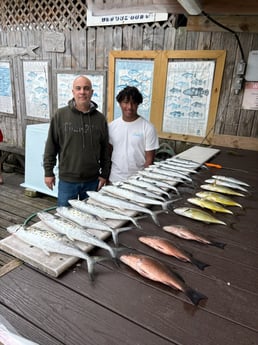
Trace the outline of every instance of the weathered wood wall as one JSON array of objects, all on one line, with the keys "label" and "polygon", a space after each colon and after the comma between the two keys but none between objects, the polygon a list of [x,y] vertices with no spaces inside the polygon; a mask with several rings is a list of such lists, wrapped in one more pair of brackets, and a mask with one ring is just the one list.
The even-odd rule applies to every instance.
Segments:
[{"label": "weathered wood wall", "polygon": [[[215,129],[214,144],[258,150],[258,111],[241,110],[243,91],[235,95],[233,85],[237,64],[241,59],[240,49],[233,34],[229,32],[196,32],[187,31],[186,27],[175,27],[179,24],[176,16],[171,15],[168,21],[159,23],[100,27],[87,27],[79,29],[78,24],[74,29],[70,20],[70,27],[55,26],[48,23],[39,25],[26,26],[22,28],[8,26],[1,30],[0,25],[0,46],[13,46],[24,47],[34,45],[40,46],[36,51],[38,60],[46,60],[50,62],[51,71],[63,69],[108,71],[109,51],[114,50],[208,50],[226,50],[227,54],[217,115]],[[24,117],[24,91],[21,59],[32,59],[27,56],[9,58],[13,68],[14,74],[13,84],[15,92],[14,98],[15,114],[12,116],[0,113],[0,126],[4,133],[6,145],[24,148],[25,140],[25,125],[47,121],[39,119],[28,118]],[[65,49],[64,53],[52,52],[45,52],[44,47],[44,31],[53,31],[65,33]],[[239,39],[242,45],[246,61],[250,50],[258,50],[258,33],[239,33]]]}]

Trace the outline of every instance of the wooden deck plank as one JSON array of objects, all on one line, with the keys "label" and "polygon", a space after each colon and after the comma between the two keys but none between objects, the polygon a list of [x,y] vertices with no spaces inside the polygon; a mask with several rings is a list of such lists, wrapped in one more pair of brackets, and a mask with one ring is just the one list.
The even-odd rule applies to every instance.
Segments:
[{"label": "wooden deck plank", "polygon": [[[102,345],[107,344],[118,345],[122,343],[130,345],[141,344],[142,338],[148,345],[162,345],[175,344],[173,341],[167,340],[165,336],[159,336],[148,330],[138,325],[132,320],[128,320],[116,313],[105,308],[94,301],[87,299],[82,296],[82,292],[77,293],[65,287],[26,267],[11,272],[0,279],[1,299],[2,304],[16,312],[18,314],[22,314],[24,318],[51,335],[62,343],[72,345],[85,344],[89,345],[94,344]],[[87,271],[81,270],[83,279],[83,290],[89,287],[88,282]],[[41,345],[49,345],[49,343],[42,342]],[[97,287],[92,286],[93,290]]]},{"label": "wooden deck plank", "polygon": [[[161,225],[176,224],[184,225],[193,231],[218,241],[226,243],[226,247],[222,249],[176,238],[155,225],[149,217],[141,220],[142,230],[134,230],[120,234],[119,239],[122,246],[126,246],[155,257],[164,262],[183,277],[190,286],[207,295],[208,299],[201,302],[198,307],[194,307],[184,294],[173,290],[167,286],[156,283],[144,278],[122,263],[118,267],[110,261],[96,265],[96,277],[93,283],[88,280],[86,264],[80,261],[56,279],[35,270],[27,265],[23,265],[0,277],[0,313],[14,317],[16,328],[24,333],[23,327],[27,322],[30,327],[23,335],[36,341],[35,334],[44,332],[40,345],[81,344],[81,338],[89,345],[124,344],[175,344],[186,345],[190,344],[207,345],[256,345],[258,341],[258,318],[257,314],[258,300],[257,288],[258,284],[258,238],[257,234],[258,222],[256,217],[258,208],[258,177],[257,152],[251,151],[222,149],[211,161],[237,170],[199,169],[199,174],[194,174],[194,186],[180,186],[182,199],[173,206],[186,203],[186,199],[199,189],[204,180],[214,174],[236,177],[250,183],[250,196],[236,199],[243,204],[244,209],[232,208],[237,214],[232,215],[218,215],[221,219],[229,221],[229,227],[218,225],[209,225],[178,216],[174,212],[158,215]],[[6,224],[11,224],[13,214],[23,220],[27,214],[19,215],[19,210],[30,210],[52,206],[56,200],[41,197],[31,198],[25,197],[22,189],[12,177],[5,175],[6,183],[0,187],[0,198],[10,209],[0,210],[0,236]],[[194,266],[155,252],[138,241],[139,234],[158,235],[171,239],[186,250],[192,253],[194,257],[211,265],[203,271]],[[1,191],[7,194],[9,190],[15,206],[12,211],[11,202],[5,202]],[[106,255],[105,250],[93,249],[91,255]],[[5,256],[3,262],[8,261],[10,256]],[[114,244],[110,237],[107,243]]]}]

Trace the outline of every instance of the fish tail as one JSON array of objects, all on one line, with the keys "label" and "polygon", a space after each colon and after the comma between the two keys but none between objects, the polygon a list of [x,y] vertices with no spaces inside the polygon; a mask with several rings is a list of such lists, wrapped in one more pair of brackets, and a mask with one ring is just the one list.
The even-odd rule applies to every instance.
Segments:
[{"label": "fish tail", "polygon": [[185,295],[191,300],[194,305],[198,305],[200,301],[200,300],[204,299],[208,299],[206,298],[208,297],[203,294],[195,290],[190,287],[187,287],[184,292],[185,292]]},{"label": "fish tail", "polygon": [[123,228],[112,229],[112,237],[115,245],[117,246],[119,243],[118,236],[120,232],[123,232],[128,231],[134,229],[131,227],[121,227]]},{"label": "fish tail", "polygon": [[170,210],[169,205],[177,201],[183,199],[181,197],[176,199],[170,200],[169,200],[165,202],[162,204],[162,208],[165,210],[169,210],[169,208]]},{"label": "fish tail", "polygon": [[219,248],[224,249],[224,248],[226,245],[227,244],[215,241],[213,241],[212,240],[211,245]]},{"label": "fish tail", "polygon": [[203,262],[198,260],[194,258],[191,258],[191,263],[198,267],[200,270],[203,270],[207,267],[211,265],[204,263]]},{"label": "fish tail", "polygon": [[93,281],[94,279],[94,265],[99,262],[103,261],[110,260],[110,259],[106,257],[96,256],[88,256],[86,260],[87,261],[87,265],[88,273],[90,280]]},{"label": "fish tail", "polygon": [[157,216],[158,213],[164,212],[164,210],[160,211],[151,212],[150,214],[154,222],[157,226],[160,226],[160,223]]},{"label": "fish tail", "polygon": [[134,218],[130,218],[131,222],[139,229],[143,228],[142,227]]}]

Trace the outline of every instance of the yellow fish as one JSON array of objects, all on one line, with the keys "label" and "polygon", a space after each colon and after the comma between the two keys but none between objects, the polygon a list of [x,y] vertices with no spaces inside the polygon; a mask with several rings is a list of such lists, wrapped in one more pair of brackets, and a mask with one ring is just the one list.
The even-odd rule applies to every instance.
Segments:
[{"label": "yellow fish", "polygon": [[232,211],[227,209],[220,204],[210,200],[204,199],[198,197],[194,197],[192,198],[188,198],[187,201],[195,205],[200,206],[200,207],[209,209],[214,212],[218,212],[225,213],[233,214],[233,212]]},{"label": "yellow fish", "polygon": [[189,218],[207,223],[215,223],[219,224],[226,225],[226,223],[217,219],[208,213],[204,211],[200,210],[196,208],[186,207],[178,207],[180,208],[176,208],[173,210],[176,214],[184,216]]},{"label": "yellow fish", "polygon": [[245,195],[241,193],[236,191],[231,188],[223,186],[209,184],[206,184],[199,186],[203,189],[220,193],[225,194],[239,196],[244,197]]}]

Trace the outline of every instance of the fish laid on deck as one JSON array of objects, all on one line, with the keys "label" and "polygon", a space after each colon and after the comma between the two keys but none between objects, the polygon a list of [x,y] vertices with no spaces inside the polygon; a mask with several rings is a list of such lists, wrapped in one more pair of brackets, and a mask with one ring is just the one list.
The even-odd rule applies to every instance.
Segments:
[{"label": "fish laid on deck", "polygon": [[218,247],[219,248],[223,249],[224,248],[226,244],[219,242],[210,240],[202,236],[196,234],[185,227],[181,225],[166,225],[168,226],[163,226],[163,230],[176,236],[183,239],[188,240],[195,241],[200,243]]},{"label": "fish laid on deck", "polygon": [[160,252],[167,255],[172,256],[183,262],[192,263],[192,264],[197,266],[200,270],[204,270],[205,267],[209,266],[209,265],[200,261],[196,259],[190,254],[176,246],[169,240],[165,238],[163,238],[159,236],[139,236],[139,241]]},{"label": "fish laid on deck", "polygon": [[207,297],[199,292],[186,285],[182,278],[181,278],[176,274],[171,271],[166,265],[159,261],[153,258],[146,255],[137,254],[133,253],[123,254],[120,256],[120,260],[127,265],[136,271],[141,275],[149,279],[169,286],[174,289],[182,292],[191,300],[194,305],[198,305],[199,301],[203,299],[207,299]]},{"label": "fish laid on deck", "polygon": [[212,211],[213,212],[218,212],[232,214],[234,213],[232,211],[227,209],[220,204],[213,201],[211,201],[197,197],[191,197],[193,198],[188,198],[187,201],[195,205],[199,206],[203,208],[206,208]]},{"label": "fish laid on deck", "polygon": [[108,193],[122,198],[131,201],[145,205],[154,205],[161,206],[164,210],[168,210],[168,205],[174,202],[174,200],[162,201],[159,200],[146,197],[138,193],[128,190],[112,185],[102,186],[102,192]]},{"label": "fish laid on deck", "polygon": [[239,184],[226,181],[218,179],[212,178],[213,179],[209,179],[205,180],[205,183],[207,183],[220,186],[228,187],[234,189],[240,190],[244,192],[248,192],[248,190],[240,185]]},{"label": "fish laid on deck", "polygon": [[202,191],[199,192],[195,195],[203,199],[216,202],[226,206],[234,206],[238,207],[243,208],[243,206],[235,201],[230,197],[216,192]]},{"label": "fish laid on deck", "polygon": [[[157,184],[152,183],[152,181],[147,179],[141,178],[137,179],[132,177],[125,182],[133,186],[137,186],[143,188],[148,189],[148,190],[158,194],[159,195],[165,195],[170,198],[170,194],[163,189],[162,188],[162,187]],[[168,188],[166,185],[164,188]],[[176,187],[175,190],[177,191]]]},{"label": "fish laid on deck", "polygon": [[88,269],[89,276],[92,280],[93,276],[94,264],[100,261],[107,260],[107,258],[90,256],[84,252],[70,240],[67,237],[53,231],[43,230],[34,226],[29,227],[25,229],[22,225],[12,225],[7,228],[7,231],[20,239],[25,242],[40,249],[47,255],[51,253],[56,253],[76,257],[86,260]]},{"label": "fish laid on deck", "polygon": [[225,181],[238,184],[248,187],[250,187],[250,185],[238,179],[231,177],[229,177],[221,175],[213,175],[212,178],[219,180]]},{"label": "fish laid on deck", "polygon": [[185,217],[200,221],[207,223],[214,223],[219,224],[226,225],[226,223],[222,221],[221,221],[209,214],[209,213],[202,210],[196,208],[186,207],[178,207],[180,208],[175,208],[173,211],[177,214]]},{"label": "fish laid on deck", "polygon": [[176,163],[175,161],[175,163],[172,161],[165,162],[161,161],[162,162],[154,162],[154,166],[155,166],[158,168],[164,169],[172,171],[178,171],[179,173],[188,174],[192,173],[195,174],[198,172],[191,167],[184,166]]},{"label": "fish laid on deck", "polygon": [[95,229],[97,230],[111,232],[113,240],[116,246],[117,244],[118,246],[118,235],[119,233],[124,231],[128,231],[132,229],[131,227],[119,228],[115,229],[111,227],[107,224],[97,219],[93,216],[85,212],[82,212],[76,209],[71,207],[67,207],[63,206],[64,207],[57,207],[56,211],[60,216],[71,220],[83,227],[91,229]]},{"label": "fish laid on deck", "polygon": [[223,186],[208,184],[204,184],[199,187],[205,190],[212,191],[228,195],[231,195],[244,197],[245,195],[236,191],[231,188]]},{"label": "fish laid on deck", "polygon": [[145,188],[139,186],[133,185],[127,182],[127,180],[121,183],[120,182],[115,184],[112,184],[120,188],[135,192],[143,195],[149,198],[160,200],[160,201],[165,202],[166,200],[164,197]]},{"label": "fish laid on deck", "polygon": [[134,212],[145,213],[151,216],[155,224],[159,226],[160,225],[156,214],[161,212],[159,211],[154,212],[147,208],[139,205],[135,203],[127,201],[117,198],[113,196],[106,195],[100,192],[90,191],[86,193],[89,195],[90,199],[98,203],[103,204],[103,203],[107,205],[115,208],[134,211]]},{"label": "fish laid on deck", "polygon": [[134,218],[128,215],[120,213],[111,209],[106,208],[98,206],[95,204],[88,203],[85,201],[78,200],[76,199],[72,199],[74,200],[69,200],[69,204],[73,207],[83,212],[85,212],[98,217],[104,220],[111,219],[113,219],[123,221],[131,221],[137,228],[141,228],[141,227]]},{"label": "fish laid on deck", "polygon": [[78,225],[72,222],[68,221],[62,217],[57,217],[49,213],[41,211],[37,213],[37,214],[41,221],[54,230],[58,232],[66,235],[72,241],[76,240],[90,244],[104,249],[108,251],[113,259],[117,256],[116,248],[113,248],[104,241],[94,236]]},{"label": "fish laid on deck", "polygon": [[169,193],[166,193],[166,190],[171,190],[175,191],[178,196],[180,194],[177,188],[174,186],[175,182],[171,183],[164,180],[159,179],[155,179],[147,175],[139,175],[139,176],[134,179],[136,179],[140,181],[143,181],[150,184],[154,187],[158,187],[162,189],[166,189],[163,192],[164,194],[165,192],[168,197],[171,197]]}]

